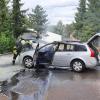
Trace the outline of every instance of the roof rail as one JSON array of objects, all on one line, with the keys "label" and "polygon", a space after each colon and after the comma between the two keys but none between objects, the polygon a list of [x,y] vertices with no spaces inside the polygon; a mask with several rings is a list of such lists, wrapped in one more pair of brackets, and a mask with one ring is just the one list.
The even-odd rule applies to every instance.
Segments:
[{"label": "roof rail", "polygon": [[65,42],[79,42],[80,43],[82,41],[78,40],[65,40]]}]

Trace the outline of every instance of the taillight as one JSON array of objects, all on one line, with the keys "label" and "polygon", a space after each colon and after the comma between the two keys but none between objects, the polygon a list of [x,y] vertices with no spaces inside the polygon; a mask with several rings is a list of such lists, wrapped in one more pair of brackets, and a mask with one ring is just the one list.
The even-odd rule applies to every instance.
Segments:
[{"label": "taillight", "polygon": [[95,57],[95,52],[90,48],[89,47],[90,51],[90,57]]}]

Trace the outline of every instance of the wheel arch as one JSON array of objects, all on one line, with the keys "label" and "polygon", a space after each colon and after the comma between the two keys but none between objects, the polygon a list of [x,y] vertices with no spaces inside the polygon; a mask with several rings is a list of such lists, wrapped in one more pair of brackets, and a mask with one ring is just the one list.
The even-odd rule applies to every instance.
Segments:
[{"label": "wheel arch", "polygon": [[[77,59],[73,59],[70,64],[70,68],[71,67],[73,71],[78,72],[82,72],[86,69],[86,65],[84,61],[82,59],[76,58]],[[82,69],[78,71],[73,68],[73,65],[74,61],[80,61],[82,65]]]},{"label": "wheel arch", "polygon": [[29,68],[30,69],[34,67],[33,65],[28,67],[28,66],[25,65],[24,60],[24,59],[28,57],[33,60],[33,58],[31,56],[27,55],[24,57],[23,56],[22,64],[23,64],[25,68]]},{"label": "wheel arch", "polygon": [[23,57],[22,62],[23,64],[23,62],[26,57],[31,57],[29,58],[33,59],[31,56],[27,55]]},{"label": "wheel arch", "polygon": [[80,58],[76,58],[72,60],[70,64],[70,67],[72,63],[77,60],[80,61],[82,61],[85,67],[86,67],[86,66],[85,62],[81,59]]}]

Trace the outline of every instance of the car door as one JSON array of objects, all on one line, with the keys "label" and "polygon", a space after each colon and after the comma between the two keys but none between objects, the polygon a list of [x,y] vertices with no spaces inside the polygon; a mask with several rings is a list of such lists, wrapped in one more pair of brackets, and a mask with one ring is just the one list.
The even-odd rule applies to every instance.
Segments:
[{"label": "car door", "polygon": [[69,66],[69,62],[72,54],[72,52],[67,50],[67,47],[71,46],[66,44],[60,43],[56,52],[55,53],[53,60],[52,65],[60,67],[58,66],[62,67],[67,66]]},{"label": "car door", "polygon": [[90,45],[91,44],[95,47],[96,47],[99,52],[100,52],[100,33],[98,33],[96,34],[87,41],[87,44]]},{"label": "car door", "polygon": [[98,33],[96,34],[87,41],[87,43],[95,52],[96,56],[100,63],[100,33]]}]

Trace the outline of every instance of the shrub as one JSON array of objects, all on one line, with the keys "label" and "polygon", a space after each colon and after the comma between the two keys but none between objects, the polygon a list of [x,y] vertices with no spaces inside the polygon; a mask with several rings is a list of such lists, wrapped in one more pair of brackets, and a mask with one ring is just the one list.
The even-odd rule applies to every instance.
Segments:
[{"label": "shrub", "polygon": [[11,35],[11,33],[9,36],[7,32],[7,35],[5,31],[4,33],[1,33],[0,38],[0,53],[4,53],[11,52],[15,42],[14,41],[14,40]]}]

